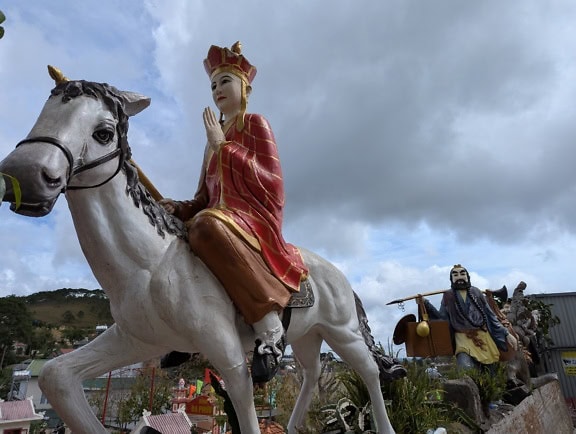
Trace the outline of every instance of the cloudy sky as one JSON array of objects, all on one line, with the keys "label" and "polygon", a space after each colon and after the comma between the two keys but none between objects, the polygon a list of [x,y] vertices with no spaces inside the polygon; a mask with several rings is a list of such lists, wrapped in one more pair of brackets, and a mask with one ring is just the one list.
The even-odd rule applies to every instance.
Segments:
[{"label": "cloudy sky", "polygon": [[[0,40],[0,159],[30,130],[53,85],[45,65],[57,65],[69,78],[103,82],[152,97],[152,106],[132,119],[129,137],[135,159],[165,197],[190,198],[195,191],[205,139],[201,116],[204,107],[213,104],[202,62],[210,45],[229,45],[241,39],[246,57],[259,68],[248,110],[266,115],[275,132],[283,165],[287,198],[284,227],[286,240],[322,254],[345,272],[367,307],[370,323],[377,340],[387,346],[398,318],[417,309],[414,302],[407,302],[404,312],[386,302],[398,298],[448,287],[450,266],[460,262],[470,270],[473,284],[481,288],[514,288],[521,279],[528,283],[527,293],[576,291],[570,275],[576,243],[576,50],[576,3],[570,0],[525,0],[466,2],[460,0],[308,1],[83,0],[61,0],[57,2],[5,0],[0,5],[6,17],[4,38]],[[22,295],[65,287],[99,288],[80,251],[64,197],[49,216],[37,219],[16,216],[5,203],[0,209],[0,296]]]}]

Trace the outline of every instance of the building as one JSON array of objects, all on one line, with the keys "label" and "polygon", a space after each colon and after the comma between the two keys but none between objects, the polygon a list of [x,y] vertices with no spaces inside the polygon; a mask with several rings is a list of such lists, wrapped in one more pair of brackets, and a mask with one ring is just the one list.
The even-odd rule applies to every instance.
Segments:
[{"label": "building", "polygon": [[[129,394],[136,377],[140,372],[143,364],[139,363],[104,374],[96,379],[86,380],[83,384],[83,388],[88,401],[94,406],[94,410],[99,419],[104,419],[105,423],[110,423],[115,419],[118,402],[124,397]],[[19,369],[14,370],[13,375],[10,398],[19,400],[30,399],[36,411],[43,412],[48,420],[48,426],[52,428],[58,425],[62,421],[40,389],[38,380],[40,372],[49,359],[34,359],[27,365],[20,366]],[[107,397],[107,407],[99,409],[97,403]]]},{"label": "building", "polygon": [[13,372],[13,377],[10,398],[12,400],[31,400],[36,411],[43,413],[49,427],[54,428],[62,421],[52,408],[46,397],[42,392],[39,386],[38,379],[40,372],[49,359],[35,359],[30,361],[27,365],[21,365],[16,367]]},{"label": "building", "polygon": [[14,400],[22,400],[26,398],[27,394],[27,389],[30,378],[30,372],[28,369],[28,364],[20,364],[22,365],[17,365],[13,368],[11,386],[8,398],[9,401]]},{"label": "building", "polygon": [[0,401],[0,434],[28,434],[30,431],[30,426],[33,421],[43,420],[44,416],[35,412],[33,403],[31,399],[25,399],[21,401]]},{"label": "building", "polygon": [[157,415],[151,415],[149,411],[144,411],[142,417],[136,426],[130,433],[139,434],[144,427],[150,427],[162,433],[181,434],[190,434],[192,425],[192,423],[183,410],[174,413],[170,413]]},{"label": "building", "polygon": [[560,385],[565,398],[569,406],[576,411],[576,317],[574,313],[576,310],[576,292],[567,292],[565,293],[532,294],[528,297],[534,298],[548,305],[551,305],[551,314],[560,318],[560,323],[550,329],[549,336],[553,344],[545,346],[544,350],[539,353],[540,359],[539,367],[541,371],[548,373],[557,373]]},{"label": "building", "polygon": [[48,359],[33,359],[24,370],[15,370],[13,373],[13,384],[19,379],[18,394],[17,399],[21,399],[28,398],[33,400],[34,408],[38,411],[43,411],[50,410],[51,407],[41,390],[38,383],[38,378],[41,370]]},{"label": "building", "polygon": [[137,378],[141,373],[142,367],[142,363],[135,364],[112,371],[93,379],[83,381],[83,389],[86,397],[98,419],[102,421],[105,425],[113,424],[116,418],[118,410],[118,405],[128,397]]}]

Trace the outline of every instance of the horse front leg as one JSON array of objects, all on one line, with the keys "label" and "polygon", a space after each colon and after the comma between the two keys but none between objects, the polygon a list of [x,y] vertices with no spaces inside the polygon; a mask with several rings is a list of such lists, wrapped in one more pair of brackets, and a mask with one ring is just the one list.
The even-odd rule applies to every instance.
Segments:
[{"label": "horse front leg", "polygon": [[87,434],[104,434],[108,432],[95,416],[85,396],[82,385],[83,380],[94,378],[112,370],[144,360],[148,360],[158,355],[158,349],[142,343],[124,334],[117,326],[113,325],[107,331],[85,346],[51,360],[44,365],[39,377],[39,386],[56,412],[73,432]]}]

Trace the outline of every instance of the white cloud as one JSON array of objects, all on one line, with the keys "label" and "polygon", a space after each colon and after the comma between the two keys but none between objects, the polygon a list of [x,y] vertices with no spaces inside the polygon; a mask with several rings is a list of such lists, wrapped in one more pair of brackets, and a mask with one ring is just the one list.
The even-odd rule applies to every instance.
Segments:
[{"label": "white cloud", "polygon": [[[202,62],[210,44],[229,45],[241,39],[246,56],[259,68],[248,110],[265,113],[275,131],[283,164],[286,190],[285,239],[325,255],[343,269],[365,302],[376,338],[385,344],[402,312],[384,303],[391,299],[447,287],[449,267],[459,262],[467,266],[477,287],[512,288],[521,280],[528,282],[528,292],[574,291],[562,273],[573,268],[571,252],[576,248],[574,148],[576,86],[573,79],[576,66],[574,58],[576,5],[560,0],[542,4],[536,0],[466,2],[447,0],[436,2],[332,2],[329,7],[320,2],[292,2],[288,5],[260,2],[157,0],[118,2],[105,1],[4,2],[6,36],[0,42],[0,155],[5,156],[28,132],[53,86],[45,65],[54,64],[70,77],[105,82],[152,97],[152,106],[132,119],[129,137],[135,159],[166,197],[189,198],[196,187],[205,139],[200,112],[212,101]],[[38,220],[19,218],[0,206],[0,296],[63,287],[95,287],[95,282],[81,254],[63,197],[52,216]]]}]

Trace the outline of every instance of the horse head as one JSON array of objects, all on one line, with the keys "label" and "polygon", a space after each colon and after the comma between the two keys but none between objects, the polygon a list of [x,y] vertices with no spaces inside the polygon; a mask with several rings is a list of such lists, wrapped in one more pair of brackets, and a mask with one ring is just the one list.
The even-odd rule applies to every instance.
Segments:
[{"label": "horse head", "polygon": [[3,200],[12,202],[11,210],[23,215],[39,217],[50,213],[59,195],[67,190],[91,188],[105,184],[119,172],[131,155],[127,139],[128,118],[140,112],[150,104],[150,98],[133,92],[121,91],[105,83],[98,83],[81,80],[69,80],[60,74],[56,79],[53,74],[54,68],[48,67],[56,83],[35,124],[27,137],[16,145],[16,149],[0,162],[0,172],[12,176],[18,180],[22,194],[21,206],[16,209],[14,204],[15,198],[11,183],[7,183],[7,190]]}]

